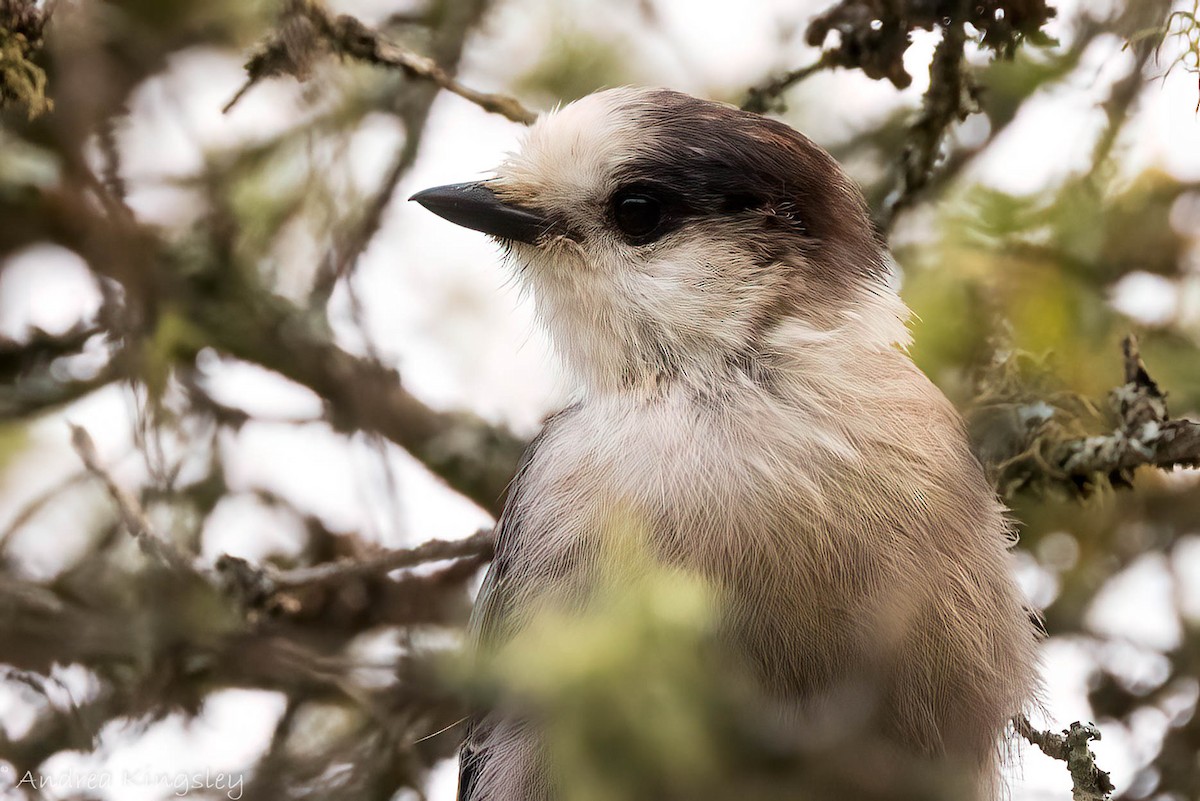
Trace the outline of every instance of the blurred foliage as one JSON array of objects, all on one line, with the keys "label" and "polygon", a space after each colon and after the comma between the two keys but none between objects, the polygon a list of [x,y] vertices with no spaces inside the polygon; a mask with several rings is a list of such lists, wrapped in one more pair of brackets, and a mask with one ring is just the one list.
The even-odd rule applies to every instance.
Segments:
[{"label": "blurred foliage", "polygon": [[[547,608],[486,663],[480,675],[498,688],[497,697],[517,695],[544,723],[548,745],[561,772],[560,790],[566,799],[626,799],[647,792],[666,799],[672,771],[689,782],[687,797],[705,797],[725,773],[721,764],[723,752],[715,725],[729,718],[728,709],[706,709],[706,703],[722,704],[712,673],[701,669],[701,657],[716,625],[714,601],[700,579],[657,565],[636,522],[623,521],[612,524],[599,568],[609,577],[599,597],[590,598],[584,610]],[[650,719],[655,725],[637,725]]]},{"label": "blurred foliage", "polygon": [[13,423],[0,424],[0,471],[7,470],[10,464],[15,461],[28,444],[28,436],[23,426]]},{"label": "blurred foliage", "polygon": [[576,26],[575,22],[557,21],[551,34],[549,46],[539,55],[538,62],[518,78],[514,86],[520,94],[548,100],[553,103],[565,103],[606,87],[619,86],[633,82],[634,65],[628,63],[626,50],[621,43]]},{"label": "blurred foliage", "polygon": [[[28,731],[0,730],[0,764],[35,771],[56,753],[91,750],[106,723],[198,715],[214,692],[237,686],[282,693],[287,706],[254,770],[246,798],[387,798],[423,784],[429,766],[453,752],[466,702],[517,696],[547,723],[570,801],[628,798],[895,798],[905,786],[918,798],[956,798],[945,776],[920,775],[856,730],[823,739],[761,725],[761,705],[735,664],[722,676],[697,669],[712,635],[715,598],[695,578],[657,566],[630,540],[612,557],[631,578],[581,611],[550,610],[479,673],[457,682],[441,657],[465,621],[471,581],[490,553],[486,535],[462,549],[387,553],[363,534],[336,530],[302,504],[261,487],[230,487],[221,444],[256,418],[217,396],[211,383],[229,365],[256,364],[312,391],[322,402],[316,418],[291,421],[411,454],[461,494],[496,512],[522,441],[469,413],[431,409],[412,396],[370,343],[355,351],[340,345],[335,327],[362,324],[353,271],[420,146],[436,87],[404,71],[340,62],[303,19],[316,0],[137,0],[56,5],[0,0],[0,277],[14,255],[49,242],[83,259],[104,299],[97,314],[64,331],[29,330],[0,348],[0,467],[21,468],[34,421],[54,419],[99,388],[126,384],[136,404],[135,441],[147,473],[134,488],[135,513],[191,568],[176,572],[138,550],[112,506],[91,520],[98,488],[77,475],[12,509],[0,538],[0,655],[5,683],[39,699]],[[1043,34],[1054,7],[1041,0],[843,0],[798,23],[830,56],[759,85],[765,108],[813,71],[839,65],[906,86],[913,31],[943,33],[926,101],[829,145],[844,162],[867,164],[871,206],[896,231],[904,297],[916,314],[914,359],[970,417],[981,457],[992,466],[1026,455],[1031,434],[1078,438],[1120,434],[1120,341],[1136,330],[1145,362],[1178,417],[1200,412],[1200,287],[1196,275],[1200,198],[1196,183],[1151,167],[1130,175],[1123,160],[1125,122],[1163,64],[1195,68],[1195,3],[1117,2],[1112,16],[1082,7],[1060,46]],[[1095,615],[1099,598],[1128,572],[1151,567],[1177,600],[1185,594],[1184,558],[1196,559],[1200,478],[1145,468],[1059,492],[1050,481],[1005,484],[1020,530],[1019,557],[1050,635],[1093,659],[1090,701],[1100,727],[1135,727],[1149,715],[1166,723],[1123,798],[1200,798],[1200,718],[1195,712],[1200,666],[1200,623],[1176,602],[1177,642],[1131,643],[1112,637]],[[140,178],[123,169],[121,131],[136,93],[197,48],[253,60],[253,42],[280,44],[292,60],[271,80],[306,78],[293,125],[208,154],[195,174],[172,179],[190,209],[176,225],[146,225],[125,203]],[[1081,64],[1088,48],[1115,35],[1131,53],[1103,106],[1107,122],[1085,170],[1023,196],[976,184],[969,169],[1034,100],[1095,79]],[[547,104],[643,77],[625,42],[589,19],[560,16],[514,90]],[[490,6],[485,0],[433,0],[400,9],[373,31],[429,57],[451,74]],[[297,544],[253,563],[228,556],[211,565],[197,563],[208,523],[225,503],[248,503],[291,525]],[[348,178],[345,163],[357,133],[384,120],[397,136],[395,159],[365,186]],[[21,536],[53,537],[65,508],[80,528],[58,573],[36,578],[10,545]],[[1139,323],[1120,312],[1124,282],[1149,277],[1171,298],[1172,313]],[[54,703],[51,680],[63,665],[82,666],[94,688],[75,704]],[[400,643],[381,663],[362,656],[382,632]],[[985,133],[957,137],[964,114]],[[330,317],[335,292],[352,319]],[[811,97],[816,114],[838,99]]]},{"label": "blurred foliage", "polygon": [[858,699],[841,697],[842,713],[823,720],[789,721],[778,700],[757,691],[748,666],[734,663],[720,645],[720,598],[703,579],[657,561],[640,521],[614,512],[597,562],[604,575],[601,591],[583,601],[570,596],[562,605],[547,604],[515,638],[499,647],[469,673],[482,702],[515,705],[538,724],[557,778],[554,797],[570,801],[618,801],[639,798],[715,801],[736,797],[750,800],[855,798],[863,801],[963,799],[970,791],[950,769],[936,769],[900,754],[875,733],[867,718],[850,712]]},{"label": "blurred foliage", "polygon": [[[939,247],[899,253],[905,268],[904,297],[920,321],[913,350],[914,360],[960,403],[967,403],[975,392],[974,372],[987,361],[997,335],[996,321],[1004,321],[1005,346],[1051,359],[1050,370],[1065,388],[1088,397],[1102,396],[1117,378],[1116,345],[1132,324],[1107,302],[1119,280],[1133,273],[1155,273],[1182,283],[1190,279],[1188,260],[1196,239],[1194,231],[1176,228],[1172,212],[1193,198],[1198,187],[1153,169],[1129,180],[1102,182],[1091,176],[1069,181],[1054,192],[1017,197],[985,187],[972,187],[944,209]],[[1189,359],[1151,357],[1154,369],[1184,412],[1200,407],[1200,370]],[[1188,346],[1170,325],[1144,333],[1144,351],[1157,356]]]}]

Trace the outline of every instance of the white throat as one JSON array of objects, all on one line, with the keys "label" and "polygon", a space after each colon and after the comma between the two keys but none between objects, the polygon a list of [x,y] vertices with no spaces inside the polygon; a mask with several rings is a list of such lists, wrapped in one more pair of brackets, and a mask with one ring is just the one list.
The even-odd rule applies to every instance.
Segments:
[{"label": "white throat", "polygon": [[857,373],[865,355],[907,347],[909,311],[890,287],[864,288],[840,310],[819,321],[805,318],[802,310],[786,312],[773,319],[764,317],[763,303],[755,296],[768,288],[750,285],[745,292],[717,285],[698,293],[690,278],[625,270],[588,268],[561,253],[553,269],[534,263],[533,290],[538,314],[567,369],[585,396],[627,394],[639,398],[653,397],[672,384],[707,392],[727,386],[731,376],[800,371],[812,382],[832,371]]}]

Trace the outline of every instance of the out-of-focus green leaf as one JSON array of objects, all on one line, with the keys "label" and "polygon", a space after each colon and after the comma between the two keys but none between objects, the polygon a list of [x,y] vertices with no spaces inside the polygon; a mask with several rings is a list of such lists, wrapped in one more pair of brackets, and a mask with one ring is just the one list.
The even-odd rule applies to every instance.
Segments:
[{"label": "out-of-focus green leaf", "polygon": [[8,467],[25,449],[28,443],[28,434],[24,425],[14,422],[0,424],[0,478]]},{"label": "out-of-focus green leaf", "polygon": [[209,41],[220,40],[243,45],[256,38],[277,12],[281,4],[275,0],[120,0],[111,4],[130,27],[129,35],[164,35],[177,36],[183,34],[200,37]]},{"label": "out-of-focus green leaf", "polygon": [[535,65],[517,80],[516,87],[520,94],[552,98],[556,101],[568,102],[605,87],[622,85],[632,82],[633,74],[624,50],[618,43],[563,22],[554,32],[548,45]]},{"label": "out-of-focus green leaf", "polygon": [[954,800],[965,795],[956,773],[899,755],[877,736],[876,727],[813,720],[798,728],[788,723],[789,714],[755,688],[748,669],[720,647],[720,593],[699,577],[661,563],[650,546],[646,527],[634,517],[618,515],[604,533],[597,570],[604,574],[596,594],[585,598],[570,588],[563,588],[560,604],[543,606],[513,639],[485,659],[474,680],[501,697],[504,709],[522,711],[536,718],[556,779],[555,796],[571,801],[622,801],[638,797],[669,801],[723,801],[730,798],[765,801],[782,798],[855,798],[861,801]]},{"label": "out-of-focus green leaf", "polygon": [[160,398],[174,367],[178,361],[190,361],[207,344],[203,332],[182,315],[171,311],[165,311],[160,317],[153,336],[149,340],[144,351],[143,371],[141,376],[153,398]]}]

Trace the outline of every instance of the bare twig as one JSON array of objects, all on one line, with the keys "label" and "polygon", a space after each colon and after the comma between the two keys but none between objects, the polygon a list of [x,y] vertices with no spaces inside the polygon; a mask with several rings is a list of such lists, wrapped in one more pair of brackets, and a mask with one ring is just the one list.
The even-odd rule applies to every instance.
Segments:
[{"label": "bare twig", "polygon": [[480,92],[463,85],[432,60],[396,45],[353,17],[342,15],[335,20],[335,29],[339,34],[340,52],[366,62],[399,68],[411,77],[428,80],[491,113],[497,114],[517,123],[528,125],[536,120],[537,114],[527,108],[515,98],[502,94]]},{"label": "bare twig", "polygon": [[279,572],[269,575],[276,590],[306,587],[334,583],[351,578],[384,574],[390,571],[436,561],[474,557],[489,559],[494,545],[493,530],[485,527],[466,539],[453,541],[431,540],[413,548],[392,550],[368,560],[348,560]]},{"label": "bare twig", "polygon": [[101,464],[93,442],[86,429],[70,423],[72,444],[87,470],[101,480],[117,505],[125,527],[138,543],[142,551],[170,568],[188,572],[194,571],[191,560],[183,554],[171,543],[158,535],[153,529],[141,505],[135,497],[117,483]]},{"label": "bare twig", "polygon": [[[1118,138],[1130,117],[1130,112],[1141,93],[1144,80],[1143,76],[1147,66],[1157,50],[1153,42],[1144,40],[1136,41],[1134,33],[1124,48],[1133,52],[1133,60],[1125,75],[1114,83],[1109,97],[1101,106],[1107,118],[1107,124],[1097,141],[1093,152],[1091,171],[1093,175],[1107,163]],[[1173,0],[1144,0],[1129,5],[1117,21],[1117,30],[1137,31],[1148,25],[1152,26],[1160,22],[1169,26]]]},{"label": "bare twig", "polygon": [[[405,449],[448,485],[496,515],[526,442],[503,426],[495,425],[472,414],[434,409],[405,389],[396,370],[338,348],[325,328],[313,325],[311,315],[251,280],[253,271],[240,269],[231,245],[218,239],[231,228],[215,226],[214,259],[205,263],[212,271],[209,294],[184,293],[172,301],[207,344],[221,352],[278,373],[314,391],[325,403],[328,418],[338,430],[376,432]],[[155,260],[180,257],[156,232],[133,221],[112,249],[86,246],[101,238],[87,233],[115,228],[94,205],[61,202],[36,210],[42,226],[48,217],[56,227],[50,238],[82,251],[97,274],[121,284],[137,287],[141,276]],[[64,383],[53,381],[19,381],[11,385],[0,383],[0,416],[13,416],[47,410],[125,376],[128,367],[115,357],[92,379]],[[136,252],[137,258],[115,259],[115,246],[129,243],[123,253]],[[0,195],[0,215],[7,211],[4,197]],[[25,222],[19,214],[15,226]]]},{"label": "bare twig", "polygon": [[60,494],[83,481],[89,474],[87,470],[83,470],[69,476],[38,495],[25,504],[4,529],[0,531],[0,551],[2,551],[13,535],[35,517],[52,502],[59,498]]},{"label": "bare twig", "polygon": [[[349,275],[358,258],[365,250],[382,224],[384,213],[394,197],[396,187],[415,161],[424,128],[425,112],[406,126],[407,136],[375,194],[364,203],[364,210],[358,218],[350,221],[346,233],[336,238],[336,244],[328,250],[318,269],[310,301],[314,308],[323,307],[339,281]],[[350,299],[355,317],[360,318],[361,312],[356,293],[350,292]]]},{"label": "bare twig", "polygon": [[[1151,43],[1157,63],[1162,49],[1168,38],[1174,38],[1182,45],[1181,51],[1168,65],[1160,77],[1164,80],[1177,68],[1182,66],[1186,72],[1200,77],[1200,0],[1193,0],[1191,10],[1177,9],[1169,12],[1161,26],[1150,26],[1135,32],[1127,37],[1125,49],[1138,46],[1147,41]],[[1195,110],[1200,114],[1200,100]]]},{"label": "bare twig", "polygon": [[[364,626],[381,624],[411,626],[427,623],[462,623],[469,605],[464,588],[470,577],[491,558],[494,540],[491,529],[484,529],[461,541],[430,541],[410,549],[393,550],[363,559],[351,559],[283,571],[264,566],[258,566],[236,557],[224,556],[215,564],[219,583],[227,596],[237,599],[245,614],[256,620],[264,614],[308,621],[331,620],[345,631],[351,621]],[[408,572],[392,578],[391,571],[442,561],[450,563],[432,572]]]},{"label": "bare twig", "polygon": [[[408,50],[390,41],[375,30],[350,15],[333,16],[320,4],[311,0],[291,3],[289,8],[291,20],[307,20],[311,34],[321,38],[321,43],[335,54],[371,63],[400,69],[410,77],[426,80],[471,102],[488,112],[498,114],[520,124],[532,124],[537,115],[511,96],[478,91],[464,85],[431,59]],[[225,107],[226,112],[258,81],[269,76],[287,73],[303,79],[312,56],[297,58],[298,48],[293,25],[292,36],[277,35],[266,42],[247,65],[248,81]],[[309,54],[316,48],[309,46]]]},{"label": "bare twig", "polygon": [[749,89],[741,107],[745,110],[763,114],[771,112],[781,112],[787,109],[781,96],[788,90],[821,70],[835,66],[836,61],[830,53],[824,53],[816,61],[808,65],[790,70],[779,75],[765,80],[761,83]]},{"label": "bare twig", "polygon": [[[392,201],[398,184],[414,163],[424,136],[429,113],[439,88],[436,83],[424,82],[409,87],[410,91],[395,94],[391,103],[404,125],[404,140],[372,197],[363,204],[360,213],[348,221],[345,231],[335,236],[333,246],[328,249],[317,272],[310,301],[314,308],[322,308],[338,282],[348,276],[382,224],[385,211]],[[488,0],[455,3],[435,30],[429,45],[428,60],[446,75],[453,75],[461,58],[467,36],[480,21],[488,7]],[[353,284],[348,282],[347,287],[354,317],[361,329],[361,311]]]},{"label": "bare twig", "polygon": [[1107,801],[1114,789],[1109,774],[1098,767],[1095,762],[1095,756],[1088,745],[1090,741],[1101,739],[1101,733],[1094,725],[1075,722],[1060,734],[1034,729],[1026,717],[1022,715],[1014,719],[1014,725],[1018,734],[1053,759],[1066,762],[1072,781],[1074,801]]}]

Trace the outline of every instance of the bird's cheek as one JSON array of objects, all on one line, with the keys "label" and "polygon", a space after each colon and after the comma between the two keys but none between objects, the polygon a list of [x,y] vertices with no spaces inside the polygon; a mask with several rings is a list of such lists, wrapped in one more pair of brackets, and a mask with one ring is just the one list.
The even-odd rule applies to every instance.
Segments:
[{"label": "bird's cheek", "polygon": [[554,269],[560,271],[575,271],[586,268],[591,260],[589,256],[588,250],[579,238],[565,233],[556,233],[546,238],[539,246],[545,261]]},{"label": "bird's cheek", "polygon": [[571,283],[577,275],[585,271],[588,263],[588,255],[580,243],[568,237],[551,235],[535,245],[512,243],[509,250],[509,257],[521,277],[531,282],[535,288],[540,284],[552,283],[557,284]]}]

